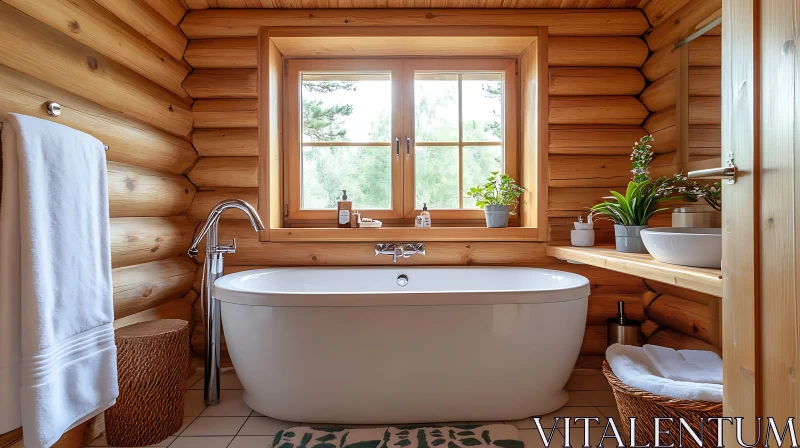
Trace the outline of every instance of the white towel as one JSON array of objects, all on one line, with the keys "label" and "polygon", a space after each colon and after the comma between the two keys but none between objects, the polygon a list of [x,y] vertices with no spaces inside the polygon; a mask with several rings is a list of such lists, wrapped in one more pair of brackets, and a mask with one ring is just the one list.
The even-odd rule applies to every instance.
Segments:
[{"label": "white towel", "polygon": [[631,346],[618,344],[614,344],[606,350],[606,357],[614,374],[626,385],[659,395],[679,399],[704,401],[721,403],[723,398],[723,386],[718,384],[708,384],[676,381],[661,377],[642,347]]},{"label": "white towel", "polygon": [[3,187],[0,214],[0,399],[0,434],[23,426],[24,444],[27,448],[50,447],[61,437],[62,433],[113,405],[118,395],[116,353],[114,340],[107,179],[103,144],[92,136],[52,122],[18,114],[8,114],[2,124]]},{"label": "white towel", "polygon": [[677,381],[713,384],[722,384],[722,359],[715,353],[710,351],[696,350],[675,350],[671,348],[653,345],[644,345],[644,350],[651,362],[662,377]]}]

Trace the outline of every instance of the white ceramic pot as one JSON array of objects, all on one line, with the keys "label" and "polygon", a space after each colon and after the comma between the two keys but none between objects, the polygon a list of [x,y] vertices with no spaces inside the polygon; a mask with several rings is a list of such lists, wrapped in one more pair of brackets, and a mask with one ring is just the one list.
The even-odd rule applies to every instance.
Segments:
[{"label": "white ceramic pot", "polygon": [[510,205],[487,205],[484,207],[486,222],[488,228],[507,228],[510,211]]},{"label": "white ceramic pot", "polygon": [[666,263],[689,266],[721,269],[722,249],[721,228],[652,228],[641,231],[641,237],[647,249],[656,260]]}]

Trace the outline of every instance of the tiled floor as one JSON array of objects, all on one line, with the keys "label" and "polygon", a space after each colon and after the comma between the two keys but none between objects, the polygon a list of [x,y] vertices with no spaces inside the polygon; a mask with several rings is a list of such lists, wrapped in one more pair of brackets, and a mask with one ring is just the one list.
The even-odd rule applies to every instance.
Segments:
[{"label": "tiled floor", "polygon": [[[273,437],[278,431],[299,424],[294,422],[285,422],[263,416],[247,407],[242,398],[242,387],[233,370],[224,370],[221,379],[221,402],[218,406],[206,407],[203,400],[203,383],[201,374],[196,374],[187,381],[188,390],[185,397],[184,426],[172,436],[154,446],[176,448],[270,448]],[[566,407],[542,417],[541,422],[546,432],[552,427],[555,417],[596,417],[600,422],[592,420],[590,430],[590,445],[598,446],[608,416],[618,421],[618,415],[613,395],[600,370],[576,369],[567,384],[570,397]],[[527,448],[540,448],[544,446],[533,421],[529,418],[516,421],[498,422],[468,422],[481,424],[502,423],[513,424],[518,428]],[[583,426],[570,429],[570,439],[573,446],[583,446]],[[560,423],[554,435],[550,447],[562,447],[564,442],[564,426]],[[104,436],[91,443],[92,447],[107,446]],[[608,446],[614,445],[612,438]]]}]

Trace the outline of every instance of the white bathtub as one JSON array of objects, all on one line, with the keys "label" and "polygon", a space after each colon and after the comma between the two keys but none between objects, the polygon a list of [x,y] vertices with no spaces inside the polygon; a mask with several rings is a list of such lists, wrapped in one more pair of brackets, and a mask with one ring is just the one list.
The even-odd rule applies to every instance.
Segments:
[{"label": "white bathtub", "polygon": [[[565,405],[567,393],[563,390],[579,354],[586,320],[589,285],[587,278],[566,272],[530,268],[478,267],[435,268],[419,267],[311,268],[266,269],[240,272],[218,279],[213,288],[222,305],[222,322],[230,356],[245,390],[244,400],[253,409],[272,418],[297,422],[360,424],[513,420],[546,413]],[[408,283],[404,288],[397,284],[399,275],[407,275]]]}]

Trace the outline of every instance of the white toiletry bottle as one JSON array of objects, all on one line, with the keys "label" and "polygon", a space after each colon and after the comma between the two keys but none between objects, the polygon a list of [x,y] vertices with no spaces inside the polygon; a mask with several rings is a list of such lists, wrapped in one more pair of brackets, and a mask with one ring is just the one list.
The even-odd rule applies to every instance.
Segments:
[{"label": "white toiletry bottle", "polygon": [[428,212],[427,203],[423,203],[423,209],[421,213],[418,217],[419,218],[421,222],[421,226],[419,226],[425,228],[429,228],[432,226],[431,223],[430,213]]}]

